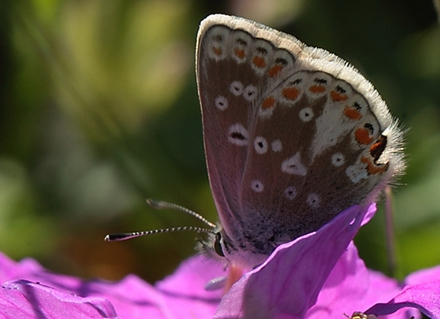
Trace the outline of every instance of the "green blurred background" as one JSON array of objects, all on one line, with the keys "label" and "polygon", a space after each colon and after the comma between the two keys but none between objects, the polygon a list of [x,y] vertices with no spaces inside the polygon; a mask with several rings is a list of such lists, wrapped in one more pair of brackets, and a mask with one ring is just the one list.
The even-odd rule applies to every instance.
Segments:
[{"label": "green blurred background", "polygon": [[[409,131],[407,135],[408,169],[395,193],[395,221],[399,278],[417,269],[440,264],[440,31],[434,4],[429,0],[369,0],[355,1],[301,0],[257,1],[161,0],[139,1],[113,0],[42,0],[26,1],[2,0],[0,6],[0,93],[0,250],[17,260],[31,256],[53,271],[89,278],[118,279],[129,273],[136,273],[152,283],[172,272],[183,259],[193,254],[197,234],[189,232],[157,235],[119,243],[106,243],[103,239],[107,233],[201,224],[197,220],[176,211],[156,211],[144,204],[147,197],[178,203],[198,212],[213,222],[217,219],[208,183],[204,160],[201,125],[194,70],[195,37],[200,20],[209,14],[219,12],[243,16],[295,35],[307,44],[325,48],[354,64],[378,89],[394,114]],[[384,217],[382,210],[358,235],[357,241],[361,254],[371,268],[387,271]]]}]

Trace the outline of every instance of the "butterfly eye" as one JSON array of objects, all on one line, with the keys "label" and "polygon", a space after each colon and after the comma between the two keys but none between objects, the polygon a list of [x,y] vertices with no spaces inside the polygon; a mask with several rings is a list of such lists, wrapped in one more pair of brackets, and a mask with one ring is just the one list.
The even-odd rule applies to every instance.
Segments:
[{"label": "butterfly eye", "polygon": [[224,257],[225,257],[221,243],[221,234],[222,233],[218,232],[215,234],[214,249],[215,251],[219,256]]}]

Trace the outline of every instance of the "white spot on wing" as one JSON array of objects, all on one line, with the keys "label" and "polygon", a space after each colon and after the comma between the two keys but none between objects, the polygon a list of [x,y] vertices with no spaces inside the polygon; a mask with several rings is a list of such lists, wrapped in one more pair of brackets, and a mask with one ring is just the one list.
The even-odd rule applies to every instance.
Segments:
[{"label": "white spot on wing", "polygon": [[274,152],[280,152],[282,149],[282,144],[281,140],[277,139],[278,140],[274,140],[271,144],[271,147]]},{"label": "white spot on wing", "polygon": [[228,103],[227,99],[223,96],[218,96],[215,100],[215,105],[218,109],[222,111],[226,109],[228,107]]},{"label": "white spot on wing", "polygon": [[267,152],[268,148],[268,144],[265,138],[260,136],[258,137],[256,137],[254,141],[254,145],[255,151],[259,154],[263,154]]},{"label": "white spot on wing", "polygon": [[309,107],[305,107],[307,108],[304,108],[299,111],[299,115],[300,119],[304,122],[308,122],[313,119],[314,114],[312,109]]},{"label": "white spot on wing", "polygon": [[333,154],[331,158],[331,161],[334,166],[338,167],[342,166],[345,162],[345,157],[342,153],[336,152],[338,153]]},{"label": "white spot on wing", "polygon": [[233,81],[230,85],[230,91],[233,95],[238,96],[240,96],[243,92],[243,84],[239,81]]},{"label": "white spot on wing", "polygon": [[285,189],[284,194],[287,199],[292,200],[297,196],[297,191],[295,187],[294,186],[290,186]]},{"label": "white spot on wing", "polygon": [[344,81],[343,80],[339,80],[334,83],[334,87],[333,89],[342,94],[344,94],[348,96],[351,96],[352,92],[352,89],[350,85]]},{"label": "white spot on wing", "polygon": [[361,181],[363,179],[368,177],[368,174],[365,168],[366,167],[363,167],[358,164],[359,165],[352,165],[347,168],[346,171],[347,176],[349,177],[352,182],[356,184],[357,183]]},{"label": "white spot on wing", "polygon": [[243,93],[243,97],[248,101],[253,101],[256,97],[258,92],[256,87],[253,85],[249,85],[244,89]]},{"label": "white spot on wing", "polygon": [[236,30],[235,30],[232,35],[232,50],[231,54],[233,59],[238,63],[240,64],[246,61],[247,60],[249,48],[252,42],[252,39],[248,33],[242,31]]},{"label": "white spot on wing", "polygon": [[[338,80],[331,84],[331,88],[327,101],[324,105],[322,112],[319,117],[315,117],[316,132],[311,145],[312,162],[318,156],[331,147],[341,142],[346,135],[350,132],[353,131],[356,125],[360,125],[359,121],[349,121],[344,114],[344,110],[348,101],[343,98],[350,98],[352,90],[348,84],[342,81]],[[358,149],[360,148],[354,139],[352,139],[351,144]],[[333,96],[343,99],[337,100],[339,99],[334,100]]]},{"label": "white spot on wing", "polygon": [[311,73],[307,82],[307,88],[306,92],[309,97],[313,99],[315,99],[323,96],[327,94],[329,85],[332,83],[332,77],[329,75],[325,73],[321,72],[313,72],[315,73]]},{"label": "white spot on wing", "polygon": [[230,32],[226,28],[220,27],[215,27],[210,30],[207,39],[208,56],[216,61],[219,61],[225,58],[227,54],[226,49],[226,42],[229,36],[230,36]]},{"label": "white spot on wing", "polygon": [[248,144],[248,140],[249,134],[247,130],[241,124],[237,123],[230,126],[228,133],[228,141],[233,144],[240,146],[245,146]]},{"label": "white spot on wing", "polygon": [[319,195],[315,193],[312,193],[308,195],[307,200],[308,205],[313,208],[318,208],[320,206],[320,202],[321,200]]},{"label": "white spot on wing", "polygon": [[[270,43],[264,40],[260,39],[254,42],[253,47],[253,54],[251,58],[251,65],[252,69],[256,72],[256,74],[260,76],[264,75],[265,71],[268,67],[268,61],[270,56],[272,55],[273,49],[271,44]],[[264,65],[261,65],[255,64],[255,58],[264,60]]]},{"label": "white spot on wing", "polygon": [[281,170],[286,173],[288,174],[295,175],[304,176],[307,174],[307,170],[305,166],[301,163],[300,153],[298,151],[295,155],[283,161],[281,165]]},{"label": "white spot on wing", "polygon": [[[285,82],[280,92],[282,102],[286,103],[288,108],[294,105],[301,97],[303,93],[304,89],[304,84],[306,76],[303,72],[298,72],[289,77]],[[294,96],[292,97],[290,93],[288,92],[293,89],[293,90],[297,89],[299,93],[299,95],[295,97]]]},{"label": "white spot on wing", "polygon": [[251,186],[252,190],[253,190],[258,193],[262,192],[264,190],[264,186],[262,182],[258,180],[254,180],[251,182]]},{"label": "white spot on wing", "polygon": [[270,108],[265,109],[261,108],[259,110],[259,115],[261,119],[265,119],[270,118],[273,112],[274,108],[275,107],[272,107]]},{"label": "white spot on wing", "polygon": [[276,50],[274,54],[272,59],[274,62],[279,58],[280,58],[284,59],[287,64],[282,66],[284,66],[284,68],[291,67],[294,62],[294,58],[292,57],[292,53],[290,53],[284,50]]}]

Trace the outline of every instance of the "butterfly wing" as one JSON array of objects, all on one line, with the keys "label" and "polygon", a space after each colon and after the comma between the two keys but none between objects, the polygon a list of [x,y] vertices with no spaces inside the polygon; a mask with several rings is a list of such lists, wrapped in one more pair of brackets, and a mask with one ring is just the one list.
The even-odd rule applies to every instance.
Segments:
[{"label": "butterfly wing", "polygon": [[211,186],[223,228],[237,249],[247,250],[256,253],[269,254],[276,246],[320,227],[345,208],[373,199],[381,185],[403,166],[401,157],[395,156],[401,137],[385,104],[369,82],[344,61],[326,51],[307,47],[295,38],[244,19],[218,15],[213,15],[204,20],[199,31],[197,54],[197,77],[203,117],[205,150]]},{"label": "butterfly wing", "polygon": [[242,191],[242,182],[247,163],[250,147],[250,134],[249,130],[253,122],[253,102],[260,93],[261,89],[264,85],[265,79],[254,72],[248,62],[254,40],[248,33],[239,30],[233,31],[227,24],[226,19],[216,19],[204,20],[199,32],[197,50],[197,78],[199,97],[201,102],[205,151],[207,164],[211,187],[223,229],[231,239],[236,240],[242,237],[241,225],[246,222],[243,212]]}]

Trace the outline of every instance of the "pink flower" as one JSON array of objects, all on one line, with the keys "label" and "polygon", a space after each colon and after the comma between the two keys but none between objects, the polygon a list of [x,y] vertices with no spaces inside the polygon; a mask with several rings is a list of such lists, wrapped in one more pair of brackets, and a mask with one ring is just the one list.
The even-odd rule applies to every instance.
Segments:
[{"label": "pink flower", "polygon": [[421,271],[409,276],[403,285],[394,280],[366,268],[351,240],[363,222],[373,215],[375,209],[374,205],[366,212],[355,206],[342,213],[331,222],[317,231],[280,246],[263,265],[247,273],[222,297],[222,291],[207,291],[203,288],[210,279],[227,275],[221,266],[201,256],[195,256],[182,263],[175,273],[153,286],[131,274],[117,284],[100,280],[84,281],[77,278],[50,273],[29,258],[17,263],[0,254],[0,282],[3,282],[0,297],[0,318],[168,318],[217,318],[221,319],[244,318],[277,318],[281,319],[308,318],[344,318],[344,314],[349,316],[355,311],[395,318],[408,319],[412,316],[419,316],[418,309],[431,318],[440,318],[440,267]]},{"label": "pink flower", "polygon": [[225,274],[222,268],[212,262],[200,257],[194,257],[182,263],[175,273],[154,286],[150,285],[134,275],[129,275],[117,283],[100,280],[84,281],[78,278],[55,274],[47,271],[32,259],[25,259],[17,263],[0,254],[0,282],[2,282],[0,293],[0,318],[64,318],[128,318],[132,319],[159,318],[211,318],[221,299],[221,291],[207,292],[203,286],[211,279]]}]

